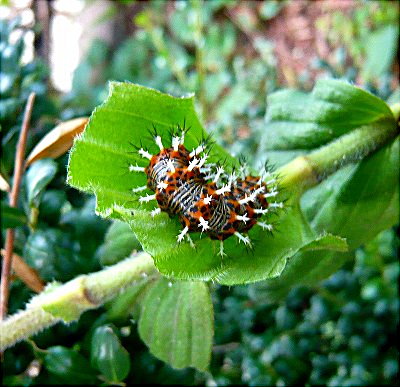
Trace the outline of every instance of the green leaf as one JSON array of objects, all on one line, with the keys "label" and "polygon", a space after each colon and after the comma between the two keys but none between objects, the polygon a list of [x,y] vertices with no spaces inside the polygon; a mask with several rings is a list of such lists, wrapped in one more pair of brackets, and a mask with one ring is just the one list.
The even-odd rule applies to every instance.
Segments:
[{"label": "green leaf", "polygon": [[61,346],[54,346],[56,347],[51,347],[46,350],[46,355],[44,359],[44,364],[47,370],[61,379],[65,383],[77,385],[88,384],[94,384],[97,379],[93,369],[92,369],[88,360],[84,357],[75,351]]},{"label": "green leaf", "polygon": [[41,219],[45,219],[48,222],[54,224],[58,224],[62,209],[67,200],[66,192],[63,190],[54,190],[50,189],[45,191],[42,197],[41,202],[39,207],[39,211]]},{"label": "green leaf", "polygon": [[101,248],[99,255],[99,260],[102,265],[112,265],[127,257],[135,250],[140,250],[141,246],[128,224],[117,220],[108,228],[105,238],[105,241]]},{"label": "green leaf", "polygon": [[374,238],[379,232],[399,223],[399,137],[394,141],[354,166],[350,166],[329,178],[322,183],[305,194],[302,200],[302,206],[310,221],[313,228],[318,232],[325,231],[340,235],[346,238],[349,244],[350,248],[354,249]]},{"label": "green leaf", "polygon": [[363,77],[367,80],[380,77],[381,76],[389,71],[395,57],[397,51],[398,37],[398,27],[394,25],[388,25],[369,34],[366,40],[366,58],[363,65],[362,70]]},{"label": "green leaf", "polygon": [[202,371],[207,370],[210,361],[213,337],[213,310],[210,293],[206,284],[202,282],[182,281],[170,281],[161,277],[147,292],[142,303],[142,308],[139,321],[139,335],[149,348],[151,353],[175,368],[194,367]]},{"label": "green leaf", "polygon": [[91,362],[105,377],[108,382],[118,382],[124,380],[129,373],[130,367],[130,361],[129,354],[121,344],[118,338],[111,327],[108,325],[97,327],[92,336],[91,355]]},{"label": "green leaf", "polygon": [[57,171],[57,164],[54,160],[48,159],[42,159],[33,163],[27,172],[25,178],[27,193],[28,202],[30,207],[38,207],[40,202],[41,195],[43,194],[45,188],[50,182],[54,177]]},{"label": "green leaf", "polygon": [[[393,114],[385,102],[368,92],[343,81],[330,79],[317,81],[312,93],[306,93],[295,90],[282,90],[268,96],[268,108],[266,118],[267,128],[262,137],[259,152],[261,156],[269,156],[269,151],[278,152],[272,157],[280,165],[300,154],[323,145],[344,134],[363,125],[371,124],[379,120],[389,119],[394,122]],[[279,160],[279,152],[284,155],[283,160]]]},{"label": "green leaf", "polygon": [[75,276],[87,271],[89,268],[87,264],[78,253],[71,248],[72,245],[71,236],[57,229],[48,228],[45,230],[39,230],[30,234],[24,246],[24,258],[29,265],[37,270],[43,280],[48,281],[55,279],[62,281],[67,281]]},{"label": "green leaf", "polygon": [[24,212],[17,208],[11,207],[2,202],[1,205],[1,215],[2,219],[1,226],[3,229],[10,228],[14,228],[20,226],[25,225],[27,221],[26,214],[25,216]]},{"label": "green leaf", "polygon": [[[394,225],[399,223],[399,137],[395,141],[380,150],[357,164],[348,166],[337,172],[319,185],[304,194],[301,201],[302,207],[307,218],[316,231],[326,231],[344,236],[352,250],[371,240],[380,232]],[[284,297],[294,285],[312,285],[332,274],[342,266],[344,262],[354,257],[354,252],[343,253],[326,251],[320,252],[316,251],[306,252],[301,251],[291,258],[279,278],[269,280],[257,287],[259,297],[273,301],[278,301]]]},{"label": "green leaf", "polygon": [[290,259],[284,270],[279,277],[260,282],[254,285],[254,298],[260,300],[271,302],[278,302],[284,299],[292,288],[299,285],[313,285],[326,278],[338,270],[347,261],[354,257],[354,252],[321,251],[313,250],[308,251],[300,251]]},{"label": "green leaf", "polygon": [[268,300],[268,302],[276,302],[282,300],[294,286],[303,285],[311,285],[327,277],[341,267],[346,260],[353,256],[353,253],[347,251],[348,247],[345,239],[334,236],[331,234],[324,234],[314,241],[306,245],[297,252],[288,262],[285,268],[279,277],[255,284],[256,299],[263,300]]},{"label": "green leaf", "polygon": [[128,288],[121,294],[114,298],[110,303],[110,307],[107,312],[107,319],[111,321],[115,321],[124,319],[133,312],[136,304],[137,306],[139,297],[145,292],[146,288],[154,279],[149,280],[148,277]]},{"label": "green leaf", "polygon": [[[219,255],[219,242],[205,237],[201,238],[199,233],[192,234],[196,247],[195,251],[187,242],[177,246],[176,238],[182,227],[176,218],[169,218],[166,213],[151,218],[150,211],[155,205],[147,204],[139,204],[137,198],[130,193],[132,188],[146,184],[146,178],[143,173],[128,173],[128,165],[137,163],[144,166],[145,162],[137,155],[130,153],[132,148],[129,142],[139,146],[141,140],[144,147],[154,153],[158,148],[146,134],[146,129],[154,123],[161,134],[164,142],[169,141],[166,132],[169,126],[185,121],[192,128],[186,136],[185,145],[190,149],[198,145],[198,141],[204,133],[199,123],[193,107],[193,98],[175,98],[141,86],[124,83],[111,83],[111,94],[107,101],[95,110],[84,133],[75,143],[71,154],[69,166],[69,183],[76,187],[97,194],[97,212],[102,215],[122,219],[130,225],[145,251],[152,255],[158,269],[162,274],[183,279],[213,279],[225,284],[234,284],[252,282],[279,275],[288,259],[300,249],[317,238],[303,218],[297,206],[290,208],[279,217],[271,215],[270,220],[277,223],[278,232],[273,237],[258,227],[251,230],[250,236],[254,242],[254,251],[248,251],[233,238],[228,238],[224,244],[227,258],[221,259]],[[216,144],[210,157],[212,162],[226,157],[228,163],[233,164],[235,160]]]}]

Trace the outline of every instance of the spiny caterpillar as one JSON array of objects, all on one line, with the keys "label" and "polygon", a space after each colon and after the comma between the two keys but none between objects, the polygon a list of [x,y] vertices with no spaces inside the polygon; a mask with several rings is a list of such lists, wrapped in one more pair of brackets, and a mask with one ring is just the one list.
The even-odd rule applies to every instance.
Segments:
[{"label": "spiny caterpillar", "polygon": [[[272,225],[259,220],[263,215],[267,214],[270,210],[283,207],[283,202],[268,202],[267,198],[274,198],[278,193],[276,181],[265,168],[259,176],[245,175],[246,167],[242,164],[239,177],[234,172],[226,173],[223,167],[216,164],[206,163],[209,145],[207,140],[202,141],[197,147],[190,152],[184,147],[184,139],[187,129],[178,125],[177,130],[172,132],[172,145],[168,148],[164,147],[161,137],[154,128],[152,137],[159,148],[159,153],[153,155],[141,147],[136,149],[140,156],[149,160],[148,166],[129,165],[129,172],[144,172],[147,177],[147,185],[133,189],[134,194],[149,189],[155,194],[140,197],[139,202],[157,201],[158,205],[150,214],[154,217],[162,211],[166,212],[171,216],[177,215],[182,225],[183,229],[177,237],[179,244],[185,237],[193,247],[193,242],[188,234],[190,232],[200,232],[205,233],[212,239],[220,241],[220,255],[224,257],[223,241],[234,235],[247,246],[251,246],[250,238],[242,233],[247,233],[255,225],[272,232]],[[269,181],[264,182],[266,177],[270,177]]]}]

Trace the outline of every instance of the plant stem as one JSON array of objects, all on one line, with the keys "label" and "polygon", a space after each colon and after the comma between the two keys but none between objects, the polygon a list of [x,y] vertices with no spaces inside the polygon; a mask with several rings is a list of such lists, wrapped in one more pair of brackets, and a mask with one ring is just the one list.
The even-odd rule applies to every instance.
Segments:
[{"label": "plant stem", "polygon": [[307,155],[298,157],[282,167],[276,172],[282,177],[281,184],[285,187],[300,196],[306,190],[316,185],[328,176],[344,166],[350,163],[356,162],[376,151],[389,142],[399,134],[397,124],[393,124],[393,120],[384,120],[354,130],[347,134],[342,136],[328,144],[312,152]]},{"label": "plant stem", "polygon": [[78,277],[62,285],[50,284],[45,291],[31,300],[25,310],[17,313],[0,323],[0,350],[2,351],[18,342],[31,336],[61,321],[68,322],[78,319],[84,311],[96,308],[122,291],[127,287],[157,272],[152,259],[147,253],[141,253],[98,272]]},{"label": "plant stem", "polygon": [[[12,270],[21,281],[25,283],[25,285],[37,293],[41,292],[44,288],[44,281],[41,279],[36,270],[29,266],[23,259],[23,258],[16,254],[13,254],[12,263]],[[4,256],[5,254],[5,250],[1,248],[1,255]]]},{"label": "plant stem", "polygon": [[[20,187],[24,166],[24,160],[27,136],[31,116],[36,93],[31,93],[28,98],[24,114],[22,126],[17,146],[17,152],[16,150],[14,173],[13,182],[9,201],[10,207],[17,207]],[[5,250],[1,275],[0,302],[0,320],[3,320],[7,313],[8,306],[10,275],[13,255],[14,239],[15,234],[13,229],[8,229],[6,233]]]}]

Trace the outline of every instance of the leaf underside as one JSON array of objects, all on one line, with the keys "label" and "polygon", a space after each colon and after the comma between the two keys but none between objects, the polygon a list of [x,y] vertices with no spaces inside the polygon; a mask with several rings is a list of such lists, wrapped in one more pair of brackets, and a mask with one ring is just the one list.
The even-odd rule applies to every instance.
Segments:
[{"label": "leaf underside", "polygon": [[139,322],[139,333],[144,342],[148,345],[152,353],[175,368],[182,368],[192,366],[203,371],[207,369],[210,361],[213,338],[213,312],[211,298],[208,287],[205,283],[197,281],[170,281],[161,277],[147,292],[142,304],[142,309]]}]

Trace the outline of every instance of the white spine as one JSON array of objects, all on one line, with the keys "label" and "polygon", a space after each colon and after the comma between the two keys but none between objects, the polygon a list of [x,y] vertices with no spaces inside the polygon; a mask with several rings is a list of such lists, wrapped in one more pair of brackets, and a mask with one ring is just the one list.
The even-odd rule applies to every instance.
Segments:
[{"label": "white spine", "polygon": [[180,137],[173,137],[172,140],[172,146],[174,150],[174,151],[178,151],[178,148],[180,144]]},{"label": "white spine", "polygon": [[273,229],[273,228],[272,224],[268,224],[263,222],[259,222],[256,224],[264,229],[269,230],[267,231],[272,231]]},{"label": "white spine", "polygon": [[150,160],[152,159],[150,158],[154,157],[147,151],[141,148],[138,152],[141,156]]},{"label": "white spine", "polygon": [[283,202],[272,202],[274,203],[270,203],[269,206],[273,208],[283,208]]},{"label": "white spine", "polygon": [[129,171],[132,172],[143,172],[145,171],[145,167],[141,167],[137,165],[135,165],[135,166],[131,164],[130,166],[129,164]]},{"label": "white spine", "polygon": [[168,186],[168,184],[164,182],[160,182],[157,184],[157,188],[161,191],[167,188]]},{"label": "white spine", "polygon": [[221,239],[220,244],[219,255],[222,257],[226,256],[226,252],[225,254],[224,249],[223,241]]},{"label": "white spine", "polygon": [[162,143],[161,137],[160,136],[156,136],[155,139],[155,141],[158,146],[161,152],[164,148],[164,147]]},{"label": "white spine", "polygon": [[217,183],[221,175],[224,171],[224,168],[222,167],[218,167],[217,170],[216,174],[213,180],[214,183]]},{"label": "white spine", "polygon": [[177,237],[177,240],[179,243],[182,242],[183,239],[185,235],[188,231],[189,230],[187,226],[186,226]]},{"label": "white spine", "polygon": [[208,223],[209,222],[203,219],[205,218],[201,217],[199,219],[200,225],[199,223],[198,227],[202,227],[202,232],[203,232],[208,229],[209,229]]},{"label": "white spine", "polygon": [[270,192],[265,194],[264,195],[265,198],[271,197],[275,197],[278,193],[278,191],[274,191],[274,190]]},{"label": "white spine", "polygon": [[236,214],[236,219],[239,220],[244,221],[242,222],[247,223],[247,221],[251,220],[249,219],[251,218],[247,217],[247,213],[246,212],[243,216],[237,215]]},{"label": "white spine", "polygon": [[189,155],[191,158],[205,150],[205,146],[203,145],[199,145],[197,148],[193,149],[191,153]]},{"label": "white spine", "polygon": [[151,211],[151,215],[152,217],[156,216],[156,215],[161,213],[161,209],[159,208],[157,208]]},{"label": "white spine", "polygon": [[221,195],[225,193],[230,192],[230,190],[231,190],[229,185],[224,185],[224,186],[217,190],[216,193],[217,195]]},{"label": "white spine", "polygon": [[205,205],[209,205],[210,204],[212,200],[212,196],[211,195],[207,195],[204,199],[203,197],[203,202]]},{"label": "white spine", "polygon": [[132,192],[135,193],[140,192],[146,190],[147,188],[147,186],[142,186],[134,188],[133,187]]},{"label": "white spine", "polygon": [[239,233],[240,232],[235,232],[234,235],[241,241],[246,245],[250,246],[251,245],[251,241],[249,237],[246,237]]},{"label": "white spine", "polygon": [[205,163],[208,157],[208,156],[206,153],[200,160],[198,164],[197,165],[198,168],[202,168],[202,167]]},{"label": "white spine", "polygon": [[156,194],[152,194],[154,195],[147,195],[143,197],[140,197],[139,200],[141,202],[148,202],[154,200],[156,200]]},{"label": "white spine", "polygon": [[190,162],[187,168],[188,171],[192,171],[194,168],[195,167],[196,167],[199,161],[197,158],[195,158],[191,161]]},{"label": "white spine", "polygon": [[269,212],[269,210],[267,209],[254,209],[254,212],[257,214],[265,214]]},{"label": "white spine", "polygon": [[175,168],[173,163],[172,160],[169,159],[167,162],[167,165],[170,171],[170,172],[174,173],[175,172]]},{"label": "white spine", "polygon": [[251,195],[247,196],[245,196],[245,198],[239,200],[240,205],[241,204],[245,204],[249,202],[251,202],[255,200],[258,194],[262,193],[265,189],[264,186],[261,186],[253,192],[252,193]]}]

